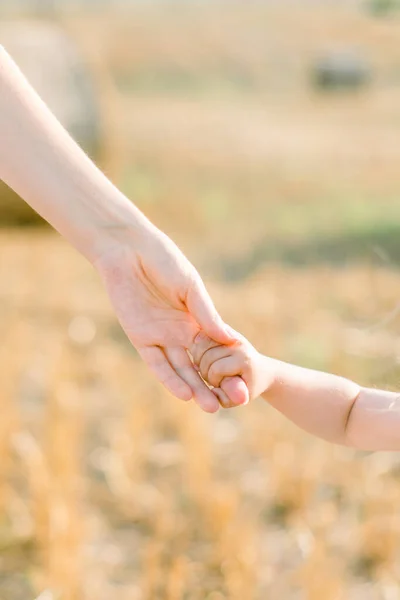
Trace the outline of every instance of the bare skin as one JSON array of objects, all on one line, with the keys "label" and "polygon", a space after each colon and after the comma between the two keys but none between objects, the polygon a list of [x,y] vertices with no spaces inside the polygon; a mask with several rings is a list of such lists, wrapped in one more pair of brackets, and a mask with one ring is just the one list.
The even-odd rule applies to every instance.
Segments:
[{"label": "bare skin", "polygon": [[[197,271],[172,241],[160,231],[108,180],[70,137],[32,88],[4,49],[0,45],[0,177],[86,257],[99,272],[121,325],[132,343],[155,375],[173,395],[184,400],[194,399],[203,410],[214,413],[219,407],[218,399],[193,367],[187,352],[197,334],[202,331],[219,344],[231,344],[236,339],[217,312]],[[248,392],[241,378],[233,378],[222,384],[239,405],[248,401]]]},{"label": "bare skin", "polygon": [[202,376],[215,386],[215,391],[224,407],[235,406],[234,389],[231,398],[220,387],[226,377],[240,376],[247,385],[251,399],[261,396],[272,406],[301,428],[310,433],[327,441],[364,450],[377,450],[396,451],[400,450],[400,394],[362,387],[347,379],[330,374],[294,366],[262,355],[243,337],[238,335],[241,340],[228,346],[218,345],[205,334],[200,332],[191,349],[192,356]]}]

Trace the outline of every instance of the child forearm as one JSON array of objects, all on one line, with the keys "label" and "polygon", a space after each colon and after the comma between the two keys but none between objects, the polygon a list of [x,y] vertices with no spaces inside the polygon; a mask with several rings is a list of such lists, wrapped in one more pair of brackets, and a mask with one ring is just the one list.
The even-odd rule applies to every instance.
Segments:
[{"label": "child forearm", "polygon": [[[278,361],[274,361],[273,369],[275,376],[271,384],[262,395],[266,401],[301,428],[312,434],[334,443],[348,444],[347,435],[347,430],[352,418],[353,411],[361,390],[358,385],[344,378],[296,366]],[[266,358],[265,368],[271,372],[270,359]]]},{"label": "child forearm", "polygon": [[[400,395],[398,394],[377,389],[364,388],[349,380],[338,376],[303,368],[273,360],[273,370],[275,376],[267,389],[262,395],[269,403],[298,426],[310,433],[331,442],[345,445],[364,450],[400,450]],[[265,358],[265,370],[271,373],[271,359]]]},{"label": "child forearm", "polygon": [[150,225],[144,216],[114,187],[71,138],[35,92],[4,49],[0,45],[0,177],[86,256],[92,260],[101,252],[103,243],[114,236],[118,230],[129,227],[131,238]]}]

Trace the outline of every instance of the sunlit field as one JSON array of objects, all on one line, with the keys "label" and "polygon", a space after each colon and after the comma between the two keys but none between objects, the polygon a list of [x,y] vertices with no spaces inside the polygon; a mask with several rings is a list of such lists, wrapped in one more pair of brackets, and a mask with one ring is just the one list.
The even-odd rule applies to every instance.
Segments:
[{"label": "sunlit field", "polygon": [[[260,399],[245,408],[205,415],[194,405],[173,399],[152,378],[120,330],[95,272],[67,243],[45,228],[0,229],[1,428],[0,432],[0,600],[312,600],[396,600],[400,598],[400,463],[397,454],[356,452],[319,441],[298,430]],[[400,17],[377,17],[361,7],[280,8],[251,3],[137,8],[128,14],[66,15],[62,19],[92,60],[100,83],[113,87],[103,100],[109,148],[108,175],[181,246],[200,271],[223,317],[264,352],[280,359],[345,375],[363,384],[399,390],[400,298]],[[311,68],[320,54],[335,45],[353,46],[367,58],[373,75],[367,87],[355,91],[320,92],[312,83]]]}]

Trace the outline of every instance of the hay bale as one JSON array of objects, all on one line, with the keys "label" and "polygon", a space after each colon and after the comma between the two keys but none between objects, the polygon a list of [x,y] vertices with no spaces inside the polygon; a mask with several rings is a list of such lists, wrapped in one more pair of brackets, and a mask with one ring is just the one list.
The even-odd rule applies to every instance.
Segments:
[{"label": "hay bale", "polygon": [[345,89],[354,89],[362,87],[370,81],[371,77],[371,69],[366,59],[362,56],[350,50],[344,49],[340,49],[328,53],[318,59],[312,70],[313,81],[316,87],[324,90]]},{"label": "hay bale", "polygon": [[[56,24],[39,21],[12,21],[0,24],[0,38],[2,44],[20,67],[30,82],[64,126],[94,160],[100,161],[104,141],[101,110],[94,74],[85,62],[81,52],[75,42],[61,27]],[[0,226],[13,224],[17,225],[35,223],[40,221],[39,217],[3,183],[0,186]]]}]

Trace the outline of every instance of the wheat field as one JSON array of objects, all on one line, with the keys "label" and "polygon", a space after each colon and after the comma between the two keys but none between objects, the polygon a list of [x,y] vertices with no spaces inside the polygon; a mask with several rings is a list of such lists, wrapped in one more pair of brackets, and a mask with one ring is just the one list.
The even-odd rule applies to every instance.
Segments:
[{"label": "wheat field", "polygon": [[[323,600],[400,600],[400,463],[397,454],[362,453],[327,444],[299,431],[260,399],[245,408],[208,415],[169,396],[148,373],[119,328],[96,274],[72,248],[48,229],[0,230],[0,329],[1,333],[0,508],[0,600]],[[400,295],[398,269],[400,129],[400,22],[397,18],[380,20],[352,6],[283,9],[253,2],[173,8],[139,7],[129,14],[65,15],[65,23],[115,84],[109,111],[116,116],[112,138],[120,141],[108,173],[153,220],[177,241],[200,270],[223,317],[264,352],[280,359],[341,374],[365,384],[399,389],[400,321],[397,312]],[[377,76],[364,92],[323,96],[310,87],[306,69],[317,53],[332,44],[356,44],[369,58]]]}]

